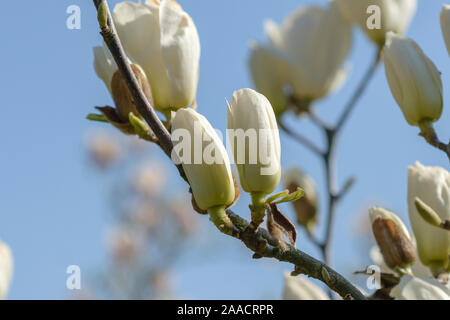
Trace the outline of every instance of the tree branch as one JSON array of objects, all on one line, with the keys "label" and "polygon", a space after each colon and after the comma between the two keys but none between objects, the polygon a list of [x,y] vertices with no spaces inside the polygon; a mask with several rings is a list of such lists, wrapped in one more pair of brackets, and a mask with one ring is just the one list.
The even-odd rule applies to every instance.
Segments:
[{"label": "tree branch", "polygon": [[341,129],[349,117],[350,113],[352,112],[363,93],[364,93],[378,66],[381,61],[382,55],[382,48],[378,48],[374,59],[371,65],[364,76],[348,103],[345,107],[343,112],[338,120],[334,130],[337,132]]},{"label": "tree branch", "polygon": [[311,151],[317,155],[322,156],[324,155],[324,152],[312,142],[312,141],[291,129],[279,118],[278,121],[279,128],[283,131],[289,136],[297,141],[303,145]]},{"label": "tree branch", "polygon": [[[289,262],[295,265],[295,273],[302,273],[322,281],[330,288],[334,290],[344,298],[349,299],[357,299],[361,300],[366,299],[362,293],[341,275],[323,263],[287,244],[288,250],[283,251],[278,240],[272,238],[265,229],[259,228],[256,232],[250,228],[248,222],[232,212],[230,209],[226,211],[236,227],[232,236],[239,239],[251,250],[255,253],[254,258],[265,257],[270,257],[282,261]],[[140,87],[131,69],[121,44],[114,27],[109,9],[105,0],[93,0],[98,11],[101,7],[102,13],[106,18],[106,24],[101,26],[102,31],[101,33],[117,64],[135,101],[138,111],[144,118],[159,140],[161,147],[170,159],[173,146],[169,133],[157,116],[152,106],[150,105]],[[178,166],[181,176],[187,181],[182,166]]]}]

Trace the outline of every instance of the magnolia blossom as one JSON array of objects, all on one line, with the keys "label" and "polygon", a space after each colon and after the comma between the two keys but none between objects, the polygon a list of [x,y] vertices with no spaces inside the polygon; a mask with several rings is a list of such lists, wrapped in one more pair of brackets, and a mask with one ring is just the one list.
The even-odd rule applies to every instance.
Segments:
[{"label": "magnolia blossom", "polygon": [[283,295],[283,300],[329,300],[328,295],[318,286],[303,276],[299,276],[295,277],[291,276],[287,271],[284,275],[285,281]]},{"label": "magnolia blossom", "polygon": [[172,158],[176,161],[180,160],[192,190],[195,201],[199,208],[203,210],[207,210],[212,207],[219,206],[227,206],[231,204],[235,198],[235,190],[233,178],[227,152],[221,140],[216,132],[206,118],[192,109],[181,109],[176,112],[172,125],[172,138],[175,142]]},{"label": "magnolia blossom", "polygon": [[431,278],[417,277],[413,277],[409,275],[404,275],[401,279],[400,283],[394,287],[391,291],[390,295],[395,298],[399,300],[450,300],[450,290],[445,286],[435,279]]},{"label": "magnolia blossom", "polygon": [[191,18],[181,7],[178,3],[172,0],[164,0],[160,3],[156,0],[147,0],[146,3],[122,2],[116,5],[113,13],[115,25],[127,54],[143,68],[149,80],[154,100],[155,107],[160,110],[170,109],[174,110],[188,106],[194,102],[197,88],[199,72],[200,45],[197,30]]},{"label": "magnolia blossom", "polygon": [[393,96],[400,107],[407,122],[411,125],[419,126],[423,122],[437,121],[441,115],[443,107],[443,95],[442,82],[440,73],[434,64],[423,52],[420,48],[413,40],[389,33],[387,42],[384,51],[385,70],[387,79]]},{"label": "magnolia blossom", "polygon": [[420,199],[436,212],[442,220],[446,220],[450,219],[450,173],[445,169],[438,167],[425,167],[417,161],[414,166],[410,166],[408,170],[408,203],[409,215],[413,231],[417,240],[417,249],[422,263],[428,266],[445,268],[448,263],[448,255],[450,251],[450,232],[440,229],[429,224],[421,217],[416,208],[415,203],[416,197]]},{"label": "magnolia blossom", "polygon": [[450,5],[443,5],[440,18],[442,32],[447,49],[450,55]]},{"label": "magnolia blossom", "polygon": [[13,269],[13,259],[11,251],[8,245],[0,241],[0,299],[5,299],[9,289],[12,277]]},{"label": "magnolia blossom", "polygon": [[[271,100],[276,109],[284,106],[285,102],[281,96],[281,90],[286,86],[290,88],[295,98],[299,100],[308,102],[322,97],[341,86],[347,75],[347,71],[341,68],[344,60],[347,56],[351,45],[351,26],[342,16],[333,3],[327,9],[315,6],[304,7],[297,10],[287,17],[281,26],[270,20],[265,23],[265,33],[269,39],[269,45],[265,47],[254,46],[250,61],[252,73],[256,87]],[[268,74],[273,74],[273,80],[278,83],[271,83],[264,78]]]},{"label": "magnolia blossom", "polygon": [[358,24],[371,40],[381,46],[385,43],[387,32],[391,31],[399,34],[403,34],[407,30],[416,11],[417,5],[417,0],[334,0],[337,5],[343,14],[350,22]]},{"label": "magnolia blossom", "polygon": [[289,100],[284,90],[285,82],[284,76],[288,67],[282,59],[277,58],[277,53],[269,48],[260,45],[255,42],[251,42],[251,54],[249,60],[249,65],[253,80],[257,90],[266,96],[271,103],[274,111],[277,116],[283,113],[288,108]]},{"label": "magnolia blossom", "polygon": [[240,182],[243,189],[248,192],[260,192],[266,194],[273,192],[279,183],[281,175],[281,166],[280,162],[281,154],[280,139],[276,119],[271,105],[265,96],[251,89],[242,89],[234,92],[231,106],[228,106],[227,129],[228,135],[235,161],[239,174]]}]

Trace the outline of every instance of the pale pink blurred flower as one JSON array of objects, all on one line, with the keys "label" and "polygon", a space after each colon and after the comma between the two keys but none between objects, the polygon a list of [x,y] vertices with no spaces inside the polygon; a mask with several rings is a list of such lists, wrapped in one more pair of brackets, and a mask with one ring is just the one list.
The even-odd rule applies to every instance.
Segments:
[{"label": "pale pink blurred flower", "polygon": [[95,164],[101,168],[105,168],[117,161],[120,155],[120,150],[118,141],[114,138],[112,134],[109,134],[103,131],[96,131],[96,132],[89,134],[87,138],[87,146],[88,154]]},{"label": "pale pink blurred flower", "polygon": [[134,190],[144,196],[153,197],[158,195],[165,187],[167,182],[166,171],[162,164],[149,162],[144,162],[137,167],[134,172],[132,176],[132,186]]}]

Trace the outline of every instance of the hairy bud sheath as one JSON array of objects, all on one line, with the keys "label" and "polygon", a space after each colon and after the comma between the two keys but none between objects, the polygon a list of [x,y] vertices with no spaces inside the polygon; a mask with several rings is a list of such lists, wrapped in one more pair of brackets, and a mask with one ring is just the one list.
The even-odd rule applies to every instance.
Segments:
[{"label": "hairy bud sheath", "polygon": [[[118,69],[114,74],[111,81],[111,92],[117,111],[118,115],[123,122],[129,122],[129,113],[132,112],[135,116],[140,116],[137,110],[131,94],[124,79],[123,78],[121,73]],[[144,72],[138,65],[132,64],[131,63],[131,67],[137,79],[139,84],[147,98],[152,106],[153,102],[150,87]]]},{"label": "hairy bud sheath", "polygon": [[406,267],[412,264],[416,258],[416,251],[409,234],[401,219],[391,212],[382,208],[374,207],[369,212],[372,223],[372,230],[385,262],[392,269]]},{"label": "hairy bud sheath", "polygon": [[295,192],[299,187],[304,190],[304,196],[292,203],[293,206],[296,213],[297,223],[307,228],[310,233],[317,222],[317,215],[318,203],[316,186],[313,179],[306,174],[295,168],[292,168],[284,174],[284,183],[289,192]]}]

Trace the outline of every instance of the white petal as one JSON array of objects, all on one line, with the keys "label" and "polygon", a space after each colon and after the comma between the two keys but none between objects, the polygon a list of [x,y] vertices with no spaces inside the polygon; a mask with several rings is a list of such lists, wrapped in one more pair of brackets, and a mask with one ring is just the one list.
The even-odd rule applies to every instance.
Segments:
[{"label": "white petal", "polygon": [[450,300],[450,291],[447,287],[440,283],[436,280],[431,278],[422,278],[406,275],[401,278],[400,283],[392,289],[390,295],[395,298],[399,300]]},{"label": "white petal", "polygon": [[107,48],[105,44],[102,46],[97,46],[93,48],[94,54],[94,68],[98,77],[102,79],[109,91],[111,92],[111,82],[113,75],[117,69],[117,66],[108,48]]},{"label": "white petal", "polygon": [[295,277],[291,276],[287,271],[284,275],[285,280],[285,284],[283,294],[283,300],[329,300],[328,295],[318,286],[303,276],[299,276]]}]

